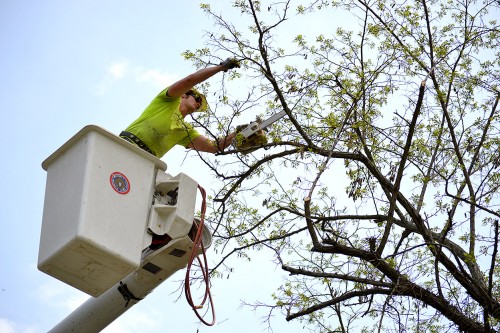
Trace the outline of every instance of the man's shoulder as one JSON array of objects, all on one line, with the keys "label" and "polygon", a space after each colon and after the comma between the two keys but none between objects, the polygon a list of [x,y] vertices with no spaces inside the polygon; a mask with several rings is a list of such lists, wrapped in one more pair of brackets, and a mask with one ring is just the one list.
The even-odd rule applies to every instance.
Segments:
[{"label": "man's shoulder", "polygon": [[180,99],[180,97],[173,97],[168,94],[168,91],[169,87],[167,87],[165,88],[155,97],[161,99],[167,102],[174,101],[176,101]]},{"label": "man's shoulder", "polygon": [[148,108],[152,108],[155,109],[159,107],[162,108],[166,108],[164,107],[171,108],[175,109],[179,107],[180,102],[180,98],[178,97],[172,97],[167,95],[168,88],[165,88],[157,95],[155,97],[151,102]]}]

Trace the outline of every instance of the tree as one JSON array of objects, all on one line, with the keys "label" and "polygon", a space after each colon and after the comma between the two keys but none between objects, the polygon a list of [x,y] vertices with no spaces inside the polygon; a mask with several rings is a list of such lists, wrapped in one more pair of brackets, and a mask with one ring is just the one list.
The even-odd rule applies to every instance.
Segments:
[{"label": "tree", "polygon": [[283,314],[287,320],[302,320],[311,330],[321,332],[459,332],[491,332],[500,330],[500,269],[498,265],[500,162],[500,116],[499,112],[500,30],[497,21],[499,1],[457,0],[355,0],[277,1],[236,0],[231,8],[242,17],[229,21],[207,4],[200,5],[215,24],[206,37],[206,47],[183,54],[199,67],[218,62],[227,55],[242,59],[242,70],[227,74],[222,91],[213,91],[208,84],[203,88],[219,100],[200,122],[208,130],[233,129],[238,120],[254,118],[257,110],[264,118],[285,109],[286,119],[274,124],[268,135],[270,141],[255,151],[227,150],[224,158],[204,158],[222,185],[213,195],[209,220],[219,250],[231,248],[212,272],[216,275],[227,269],[226,259],[234,255],[247,256],[250,249],[269,251],[289,276],[266,308]]}]

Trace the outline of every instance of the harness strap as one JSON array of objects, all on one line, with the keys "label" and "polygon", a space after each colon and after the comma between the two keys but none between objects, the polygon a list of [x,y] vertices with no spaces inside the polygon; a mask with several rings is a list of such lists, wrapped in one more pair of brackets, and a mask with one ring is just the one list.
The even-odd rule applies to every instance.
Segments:
[{"label": "harness strap", "polygon": [[135,144],[140,148],[153,155],[155,155],[149,147],[141,140],[138,137],[131,133],[126,131],[122,131],[119,136],[124,139],[125,139],[130,142]]}]

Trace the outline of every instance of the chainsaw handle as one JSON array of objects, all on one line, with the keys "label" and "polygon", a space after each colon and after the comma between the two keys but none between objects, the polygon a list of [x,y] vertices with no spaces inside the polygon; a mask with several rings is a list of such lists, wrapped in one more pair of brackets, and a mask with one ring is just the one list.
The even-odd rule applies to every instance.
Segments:
[{"label": "chainsaw handle", "polygon": [[257,122],[252,122],[244,129],[239,133],[245,138],[247,138],[249,137],[260,130],[261,130],[261,127],[259,123]]}]

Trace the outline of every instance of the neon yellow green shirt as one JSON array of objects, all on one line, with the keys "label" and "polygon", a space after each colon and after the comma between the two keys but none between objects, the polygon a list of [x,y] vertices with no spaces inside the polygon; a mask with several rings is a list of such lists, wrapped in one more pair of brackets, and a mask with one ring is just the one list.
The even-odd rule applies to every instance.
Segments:
[{"label": "neon yellow green shirt", "polygon": [[180,97],[171,97],[166,94],[168,87],[158,94],[135,121],[127,127],[126,131],[134,134],[149,147],[159,159],[175,145],[178,144],[185,147],[200,135],[190,124],[185,122],[179,110],[180,101]]}]

